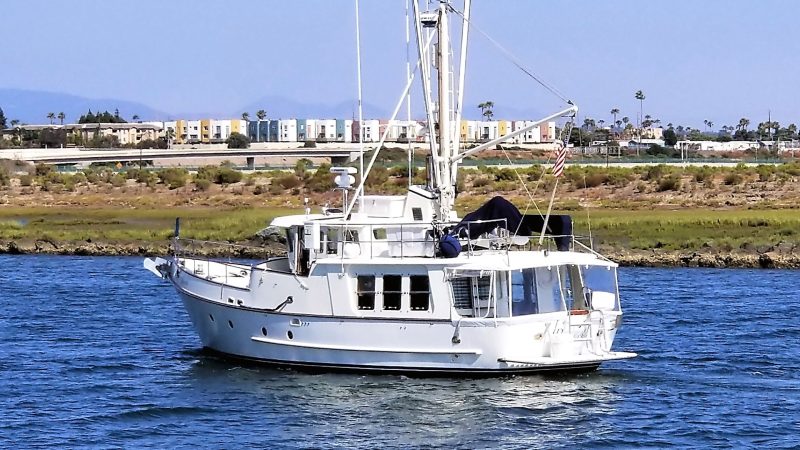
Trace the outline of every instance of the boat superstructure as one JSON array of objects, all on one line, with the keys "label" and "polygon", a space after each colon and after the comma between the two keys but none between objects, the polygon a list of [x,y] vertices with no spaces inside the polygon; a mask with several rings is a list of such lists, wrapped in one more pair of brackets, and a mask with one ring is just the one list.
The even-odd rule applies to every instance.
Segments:
[{"label": "boat superstructure", "polygon": [[[481,215],[459,219],[453,211],[458,163],[467,155],[495,145],[493,141],[460,153],[457,128],[464,77],[454,86],[448,26],[451,14],[461,18],[462,46],[465,50],[469,20],[469,0],[459,12],[447,1],[440,2],[435,10],[421,13],[415,0],[414,4],[422,84],[429,123],[435,123],[439,133],[432,139],[427,186],[411,186],[405,196],[365,196],[363,180],[341,209],[276,218],[270,225],[281,231],[286,243],[286,255],[251,264],[217,261],[188,254],[191,241],[180,238],[176,229],[175,254],[168,258],[147,259],[144,266],[173,283],[205,348],[234,357],[296,367],[428,373],[497,374],[560,370],[591,370],[605,361],[628,358],[636,355],[611,350],[622,317],[617,280],[617,266],[572,236],[571,225],[559,234],[546,217],[525,217],[501,199],[493,199]],[[347,193],[351,168],[334,168],[340,188]],[[437,68],[438,102],[432,100],[433,67]],[[570,103],[566,109],[536,123],[572,113],[577,109]],[[547,239],[532,239],[541,232]],[[460,57],[462,74],[466,57]]]}]

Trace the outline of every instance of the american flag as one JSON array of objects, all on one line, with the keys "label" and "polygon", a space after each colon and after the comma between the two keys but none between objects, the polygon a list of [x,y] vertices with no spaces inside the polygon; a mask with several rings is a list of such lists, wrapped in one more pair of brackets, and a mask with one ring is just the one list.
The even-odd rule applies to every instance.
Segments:
[{"label": "american flag", "polygon": [[553,169],[553,173],[554,177],[560,177],[563,173],[567,155],[567,148],[565,145],[561,145],[558,151]]},{"label": "american flag", "polygon": [[572,118],[565,125],[562,131],[562,136],[559,143],[561,144],[556,156],[556,160],[553,169],[553,175],[557,178],[563,175],[567,154],[567,149],[573,125]]}]

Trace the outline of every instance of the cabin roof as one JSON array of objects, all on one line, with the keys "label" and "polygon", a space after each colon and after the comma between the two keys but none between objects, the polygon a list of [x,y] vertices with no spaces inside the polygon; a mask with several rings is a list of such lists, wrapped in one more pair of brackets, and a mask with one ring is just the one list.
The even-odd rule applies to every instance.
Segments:
[{"label": "cabin roof", "polygon": [[364,264],[378,266],[406,266],[411,265],[415,266],[424,265],[430,267],[440,266],[452,270],[479,271],[484,270],[495,270],[499,271],[518,270],[528,268],[570,264],[602,266],[607,267],[618,267],[616,263],[601,258],[591,253],[578,252],[540,251],[485,251],[470,256],[465,252],[454,258],[407,257],[403,258],[380,257],[376,258],[333,258],[316,260],[318,264],[343,264],[355,265]]}]

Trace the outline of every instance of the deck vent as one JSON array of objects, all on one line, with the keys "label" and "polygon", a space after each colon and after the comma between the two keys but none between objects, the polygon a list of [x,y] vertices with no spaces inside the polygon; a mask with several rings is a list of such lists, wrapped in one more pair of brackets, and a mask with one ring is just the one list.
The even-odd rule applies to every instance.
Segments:
[{"label": "deck vent", "polygon": [[423,219],[422,209],[419,207],[414,207],[413,206],[412,211],[413,220],[418,221],[422,221]]}]

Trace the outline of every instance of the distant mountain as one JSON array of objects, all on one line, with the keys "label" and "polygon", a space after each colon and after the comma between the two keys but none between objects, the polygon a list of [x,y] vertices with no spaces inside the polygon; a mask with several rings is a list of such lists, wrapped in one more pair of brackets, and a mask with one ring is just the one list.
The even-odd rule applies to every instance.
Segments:
[{"label": "distant mountain", "polygon": [[66,116],[65,122],[73,123],[90,109],[94,112],[106,110],[113,113],[115,109],[119,110],[121,116],[129,121],[134,114],[139,116],[143,120],[167,120],[171,115],[140,103],[116,99],[93,99],[69,94],[40,91],[17,89],[0,88],[0,106],[8,120],[17,119],[24,123],[35,124],[41,124],[49,122],[46,117],[49,112],[55,113],[64,112]]},{"label": "distant mountain", "polygon": [[[255,118],[255,113],[262,109],[266,111],[269,118],[352,118],[358,115],[356,100],[339,102],[335,104],[315,103],[305,103],[296,101],[279,96],[266,96],[256,101],[251,103],[232,113],[234,117],[238,117],[245,111],[249,113],[251,120]],[[363,103],[363,114],[365,118],[388,118],[389,112],[373,104]]]}]

